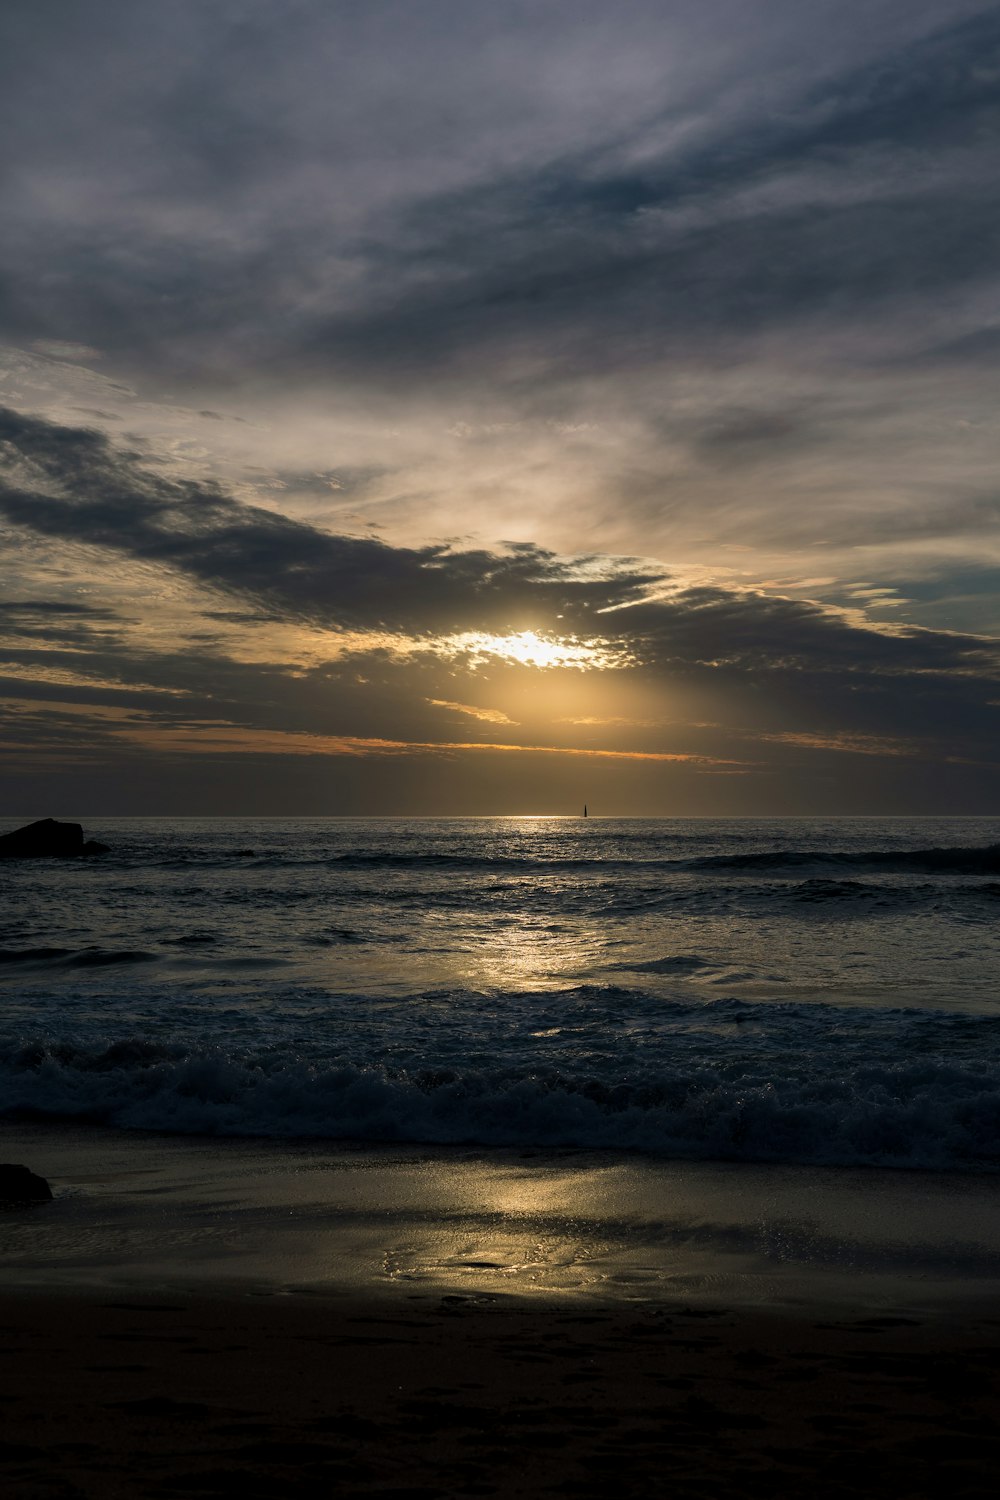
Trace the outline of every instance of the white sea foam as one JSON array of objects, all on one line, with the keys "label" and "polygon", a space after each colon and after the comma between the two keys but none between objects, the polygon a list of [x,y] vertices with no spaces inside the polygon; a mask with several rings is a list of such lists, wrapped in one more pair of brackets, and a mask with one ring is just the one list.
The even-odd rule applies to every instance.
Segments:
[{"label": "white sea foam", "polygon": [[67,1044],[8,1046],[0,1057],[0,1093],[6,1114],[41,1114],[104,1122],[121,1127],[212,1134],[635,1149],[685,1158],[1000,1171],[1000,1075],[995,1065],[927,1060],[905,1063],[857,1061],[836,1075],[819,1059],[797,1059],[792,1076],[768,1075],[759,1056],[742,1068],[709,1064],[651,1068],[623,1080],[593,1073],[512,1065],[396,1068],[334,1059],[316,1060],[270,1051],[201,1050],[135,1039],[95,1050]]}]

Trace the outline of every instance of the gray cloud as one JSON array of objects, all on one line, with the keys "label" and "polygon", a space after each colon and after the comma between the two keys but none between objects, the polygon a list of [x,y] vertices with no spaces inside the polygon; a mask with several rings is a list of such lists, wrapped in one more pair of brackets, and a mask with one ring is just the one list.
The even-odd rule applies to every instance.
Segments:
[{"label": "gray cloud", "polygon": [[[8,17],[7,126],[20,148],[8,221],[8,329],[19,335],[49,320],[54,335],[117,350],[123,358],[191,371],[195,362],[229,371],[248,356],[265,369],[394,381],[455,366],[497,381],[512,350],[544,355],[545,376],[644,363],[708,338],[721,345],[822,315],[862,319],[876,302],[882,325],[921,296],[995,275],[998,210],[989,190],[998,110],[992,76],[1000,34],[995,8],[978,5],[795,5],[687,7],[621,6],[613,29],[592,4],[531,6],[509,1],[484,13],[454,4],[366,5],[363,18],[340,6],[251,4],[239,16],[199,6],[59,6],[60,24],[24,12]],[[20,90],[46,86],[49,108],[25,112]],[[848,44],[852,13],[864,19],[864,43]],[[38,49],[35,25],[45,25],[48,46]]]},{"label": "gray cloud", "polygon": [[0,445],[7,475],[0,488],[0,512],[13,524],[47,536],[117,551],[137,560],[174,568],[214,588],[232,591],[269,605],[276,615],[320,622],[329,626],[426,632],[453,629],[525,626],[539,615],[547,621],[566,611],[578,619],[585,610],[633,600],[656,575],[646,569],[620,569],[595,579],[576,575],[566,563],[529,544],[500,555],[483,551],[456,552],[443,547],[395,548],[379,541],[331,535],[274,513],[238,503],[217,485],[167,478],[144,466],[135,454],[116,450],[101,433],[58,425],[0,408]]},{"label": "gray cloud", "polygon": [[920,331],[897,326],[916,303],[954,287],[994,286],[1000,210],[988,189],[1000,112],[991,75],[1000,48],[1000,21],[994,13],[923,43],[888,66],[865,70],[822,95],[802,98],[780,124],[751,127],[743,136],[636,169],[607,163],[599,154],[571,158],[418,206],[371,253],[369,294],[357,312],[335,316],[312,340],[316,363],[411,379],[417,371],[457,363],[466,378],[486,363],[494,379],[525,345],[545,356],[538,373],[548,380],[588,371],[626,370],[682,354],[724,360],[769,333],[802,333],[832,318],[854,324],[859,352],[870,361],[920,341]]}]

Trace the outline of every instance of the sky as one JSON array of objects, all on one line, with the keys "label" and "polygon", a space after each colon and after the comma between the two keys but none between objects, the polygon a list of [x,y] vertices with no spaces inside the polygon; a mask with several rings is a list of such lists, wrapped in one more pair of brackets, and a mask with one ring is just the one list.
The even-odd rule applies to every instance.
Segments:
[{"label": "sky", "polygon": [[0,12],[0,641],[0,815],[482,814],[751,815],[1000,813],[1000,407],[1000,196],[1000,8],[976,0],[402,0],[6,0]]}]

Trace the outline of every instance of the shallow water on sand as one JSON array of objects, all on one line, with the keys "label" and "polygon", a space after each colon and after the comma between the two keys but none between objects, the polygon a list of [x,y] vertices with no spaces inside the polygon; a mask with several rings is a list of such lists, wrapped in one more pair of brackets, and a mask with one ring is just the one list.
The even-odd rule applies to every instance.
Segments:
[{"label": "shallow water on sand", "polygon": [[377,1295],[446,1294],[487,1301],[512,1296],[755,1306],[838,1305],[932,1316],[993,1298],[1000,1241],[1000,1198],[993,1180],[910,1173],[665,1162],[613,1153],[476,1151],[193,1139],[47,1126],[5,1126],[5,1148],[47,1170],[56,1196],[50,1205],[4,1213],[0,1279],[5,1287],[231,1286],[265,1295],[313,1291]]}]

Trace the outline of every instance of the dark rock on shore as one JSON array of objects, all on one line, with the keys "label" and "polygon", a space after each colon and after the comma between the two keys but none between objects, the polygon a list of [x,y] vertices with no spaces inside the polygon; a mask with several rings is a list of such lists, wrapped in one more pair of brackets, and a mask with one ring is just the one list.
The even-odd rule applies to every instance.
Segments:
[{"label": "dark rock on shore", "polygon": [[32,1172],[24,1165],[0,1164],[0,1205],[5,1206],[17,1205],[49,1201],[54,1196],[46,1179]]},{"label": "dark rock on shore", "polygon": [[0,836],[0,859],[14,859],[44,857],[72,858],[108,852],[108,846],[93,840],[84,840],[82,826],[77,823],[59,822],[51,818],[40,820],[8,834]]}]

